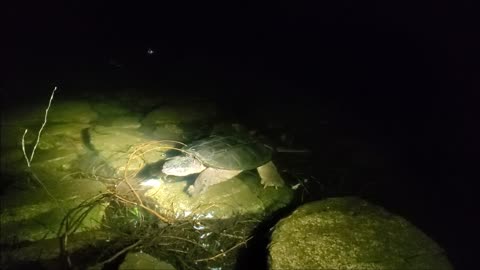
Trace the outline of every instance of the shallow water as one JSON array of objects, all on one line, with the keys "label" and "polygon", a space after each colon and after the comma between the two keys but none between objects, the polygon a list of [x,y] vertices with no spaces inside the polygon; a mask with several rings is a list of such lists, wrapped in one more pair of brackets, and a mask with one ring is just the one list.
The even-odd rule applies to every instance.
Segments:
[{"label": "shallow water", "polygon": [[[216,90],[198,92],[177,90],[168,87],[124,88],[105,90],[87,84],[74,87],[63,86],[57,91],[48,114],[46,125],[29,168],[22,150],[22,135],[25,129],[30,130],[25,137],[25,153],[29,156],[34,147],[50,93],[47,89],[39,89],[30,99],[19,101],[20,93],[11,93],[8,97],[16,106],[6,106],[2,115],[2,244],[4,248],[3,263],[12,267],[32,262],[36,252],[56,238],[66,215],[79,204],[96,196],[113,190],[122,194],[116,186],[126,174],[133,176],[148,163],[159,163],[171,153],[165,149],[174,145],[167,143],[140,159],[129,161],[131,146],[167,140],[172,140],[186,143],[206,137],[216,128],[235,133],[242,132],[251,134],[270,146],[280,150],[272,157],[294,195],[293,201],[271,212],[253,226],[245,228],[244,237],[253,229],[254,236],[247,248],[241,249],[237,266],[240,270],[246,258],[266,268],[266,260],[269,228],[300,204],[329,197],[358,196],[384,206],[393,212],[404,216],[429,234],[429,228],[436,239],[441,239],[441,230],[430,224],[422,216],[428,205],[420,205],[422,193],[427,186],[410,179],[403,182],[402,178],[411,176],[408,168],[396,173],[407,162],[403,152],[395,152],[399,147],[372,136],[370,131],[332,100],[314,101],[282,94],[275,96],[255,96],[252,89],[244,94],[237,88],[230,96]],[[65,256],[77,263],[82,262],[82,254],[93,255],[84,247],[94,242],[96,247],[113,246],[111,253],[131,244],[131,240],[106,235],[89,240],[85,237],[73,244],[71,256]],[[98,231],[110,206],[103,201],[89,211],[84,223],[75,232],[79,234]],[[145,220],[148,215],[135,208],[126,215],[130,220]],[[130,236],[138,229],[145,229],[140,224],[120,224],[124,227],[113,229],[120,231],[126,229]],[[52,257],[45,256],[40,263],[47,267],[57,267],[59,263]],[[174,180],[169,185],[181,193],[185,180]],[[231,268],[235,256],[221,263],[208,266]],[[211,255],[232,245],[212,247]],[[147,173],[146,179],[159,171]],[[104,260],[109,257],[104,254],[98,260]],[[139,182],[131,181],[137,189]],[[40,245],[29,250],[24,247]],[[159,251],[159,258],[167,256]],[[92,265],[96,260],[90,260],[86,263]],[[131,194],[124,198],[135,199]],[[118,241],[117,246],[109,241]]]}]

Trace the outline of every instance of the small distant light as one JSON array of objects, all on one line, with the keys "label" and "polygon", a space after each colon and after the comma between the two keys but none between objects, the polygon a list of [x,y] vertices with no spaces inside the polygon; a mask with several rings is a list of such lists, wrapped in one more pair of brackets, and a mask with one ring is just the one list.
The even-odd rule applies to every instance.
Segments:
[{"label": "small distant light", "polygon": [[149,179],[144,181],[139,185],[144,186],[154,187],[158,187],[162,184],[161,180],[157,179]]},{"label": "small distant light", "polygon": [[148,47],[147,54],[151,55],[155,53],[155,51],[153,49],[149,48]]}]

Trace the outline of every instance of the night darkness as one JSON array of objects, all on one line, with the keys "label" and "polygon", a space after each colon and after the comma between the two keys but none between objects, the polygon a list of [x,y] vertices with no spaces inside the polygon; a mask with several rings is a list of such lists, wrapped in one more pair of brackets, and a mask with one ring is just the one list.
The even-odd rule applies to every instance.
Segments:
[{"label": "night darkness", "polygon": [[478,122],[474,112],[480,84],[478,67],[479,35],[474,18],[476,14],[470,2],[427,1],[396,5],[369,1],[346,1],[300,1],[263,3],[259,1],[231,3],[209,3],[197,1],[193,4],[174,1],[131,2],[109,1],[57,1],[51,4],[41,0],[25,6],[6,8],[8,23],[3,22],[2,61],[2,102],[4,107],[47,96],[53,85],[59,85],[64,94],[94,85],[107,93],[121,87],[142,87],[152,92],[161,87],[178,89],[177,97],[198,93],[215,101],[233,117],[252,122],[257,112],[264,110],[280,113],[291,110],[296,116],[297,126],[310,128],[299,136],[309,148],[321,153],[323,145],[314,143],[321,137],[320,122],[326,118],[340,132],[360,137],[376,146],[385,158],[388,165],[388,195],[379,195],[376,202],[412,221],[444,247],[455,268],[466,268],[474,253],[472,233],[478,227],[474,183],[479,179],[472,174],[478,164],[470,161],[478,149]]}]

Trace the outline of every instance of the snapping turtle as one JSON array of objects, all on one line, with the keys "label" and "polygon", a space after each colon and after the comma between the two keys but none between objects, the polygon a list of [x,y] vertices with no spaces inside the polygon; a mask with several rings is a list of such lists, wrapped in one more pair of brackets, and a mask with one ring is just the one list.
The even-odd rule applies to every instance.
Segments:
[{"label": "snapping turtle", "polygon": [[250,170],[256,168],[261,178],[261,182],[265,187],[269,186],[278,187],[283,186],[284,182],[271,161],[271,157],[272,153],[271,149],[249,137],[237,136],[210,136],[208,138],[196,141],[180,149],[187,155],[176,156],[166,161],[161,171],[167,175],[184,176],[196,173],[200,173],[193,184],[187,190],[190,195],[196,195],[202,193],[207,190],[209,186],[229,180],[244,170]]}]

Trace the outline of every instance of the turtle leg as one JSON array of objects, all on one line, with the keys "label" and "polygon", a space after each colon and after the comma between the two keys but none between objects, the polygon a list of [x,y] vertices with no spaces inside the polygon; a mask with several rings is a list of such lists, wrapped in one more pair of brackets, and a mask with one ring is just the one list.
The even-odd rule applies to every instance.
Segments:
[{"label": "turtle leg", "polygon": [[257,168],[257,170],[260,176],[261,180],[261,184],[263,184],[265,188],[269,186],[272,186],[276,188],[281,187],[285,185],[284,181],[278,172],[276,167],[273,163],[272,161],[269,162]]},{"label": "turtle leg", "polygon": [[200,194],[204,192],[211,186],[228,180],[239,174],[242,170],[227,170],[212,168],[206,168],[203,172],[199,174],[195,181],[193,185],[189,186],[187,192],[192,196]]}]

